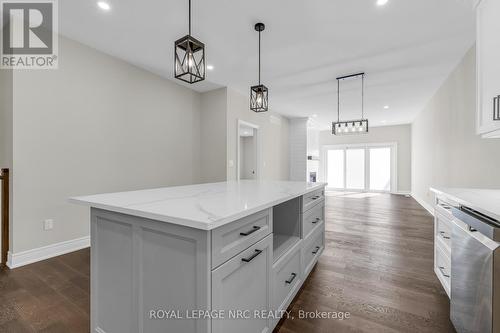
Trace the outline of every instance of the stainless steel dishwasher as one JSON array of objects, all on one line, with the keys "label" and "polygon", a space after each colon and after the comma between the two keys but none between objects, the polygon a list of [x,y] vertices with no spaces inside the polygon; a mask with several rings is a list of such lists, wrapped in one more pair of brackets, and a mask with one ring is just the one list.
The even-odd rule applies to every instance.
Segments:
[{"label": "stainless steel dishwasher", "polygon": [[458,333],[500,333],[500,242],[500,222],[464,206],[452,207],[452,213],[458,220],[454,221],[452,236],[451,265],[451,319]]}]

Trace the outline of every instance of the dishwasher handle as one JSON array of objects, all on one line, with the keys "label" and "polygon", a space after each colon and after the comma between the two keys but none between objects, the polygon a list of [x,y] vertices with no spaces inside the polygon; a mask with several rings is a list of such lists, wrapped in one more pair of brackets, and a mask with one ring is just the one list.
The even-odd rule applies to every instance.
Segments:
[{"label": "dishwasher handle", "polygon": [[470,232],[478,232],[491,239],[495,241],[500,241],[500,222],[477,211],[471,208],[463,206],[457,207],[453,207],[451,208],[453,216],[467,225]]}]

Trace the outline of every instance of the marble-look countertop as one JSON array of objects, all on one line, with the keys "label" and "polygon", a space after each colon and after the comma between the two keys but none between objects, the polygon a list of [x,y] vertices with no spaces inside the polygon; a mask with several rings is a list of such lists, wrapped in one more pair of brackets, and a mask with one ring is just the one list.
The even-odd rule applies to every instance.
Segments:
[{"label": "marble-look countertop", "polygon": [[243,180],[214,183],[160,188],[125,192],[101,194],[69,198],[70,202],[121,213],[206,230],[210,230],[302,195],[325,187],[326,183],[316,183],[281,181],[261,181]]},{"label": "marble-look countertop", "polygon": [[473,209],[481,213],[500,221],[500,190],[490,189],[459,188],[449,188],[435,187],[430,190],[435,193],[449,198],[459,204]]}]

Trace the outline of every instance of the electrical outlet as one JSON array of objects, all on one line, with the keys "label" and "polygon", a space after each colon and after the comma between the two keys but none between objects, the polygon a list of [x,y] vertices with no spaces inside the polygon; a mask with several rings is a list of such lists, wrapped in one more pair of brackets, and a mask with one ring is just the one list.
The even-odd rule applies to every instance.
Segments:
[{"label": "electrical outlet", "polygon": [[51,219],[48,219],[44,220],[44,230],[46,231],[51,230],[53,229],[54,221]]}]

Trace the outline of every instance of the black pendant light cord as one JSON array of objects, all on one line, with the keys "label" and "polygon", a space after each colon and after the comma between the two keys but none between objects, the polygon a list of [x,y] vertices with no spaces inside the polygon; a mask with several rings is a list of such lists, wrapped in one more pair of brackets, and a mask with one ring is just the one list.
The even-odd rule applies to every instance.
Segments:
[{"label": "black pendant light cord", "polygon": [[191,0],[189,0],[189,35],[191,35]]},{"label": "black pendant light cord", "polygon": [[365,75],[363,73],[362,78],[362,119],[364,119],[364,79]]},{"label": "black pendant light cord", "polygon": [[337,105],[338,115],[338,122],[340,122],[340,81],[341,80],[337,79],[338,91],[337,89],[338,95],[338,101]]},{"label": "black pendant light cord", "polygon": [[259,61],[258,59],[259,65],[259,78],[258,81],[260,86],[261,82],[261,31],[259,31]]}]

